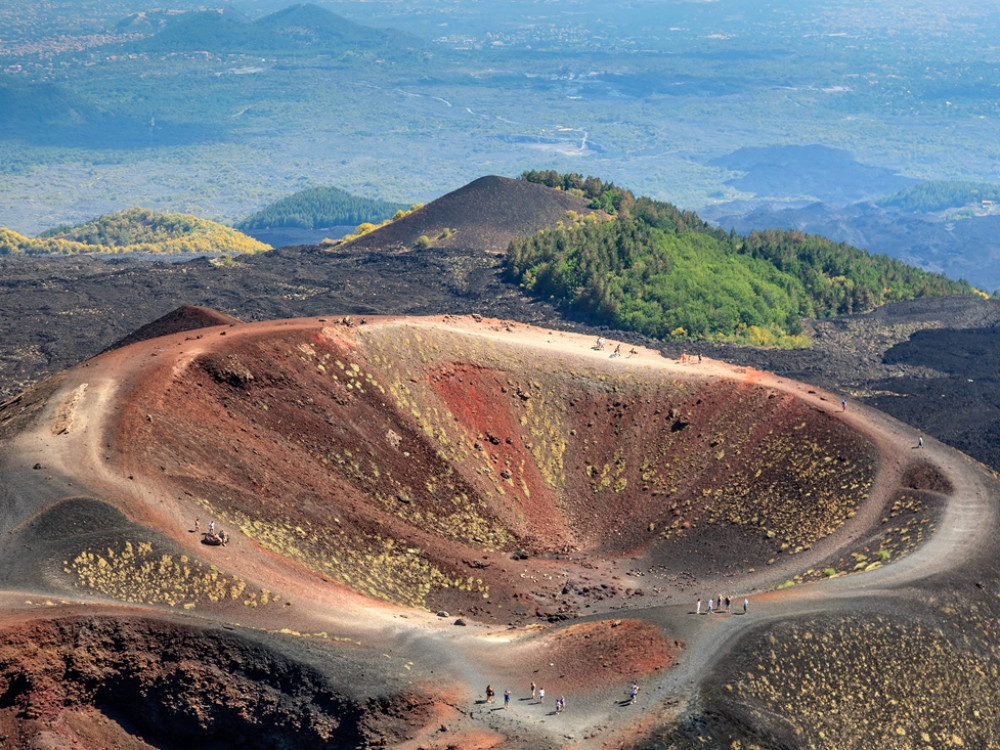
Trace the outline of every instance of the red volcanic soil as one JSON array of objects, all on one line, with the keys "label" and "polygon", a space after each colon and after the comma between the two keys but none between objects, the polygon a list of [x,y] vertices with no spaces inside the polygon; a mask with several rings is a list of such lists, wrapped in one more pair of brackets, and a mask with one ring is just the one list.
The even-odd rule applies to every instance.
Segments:
[{"label": "red volcanic soil", "polygon": [[[693,599],[751,593],[834,569],[830,590],[850,591],[849,563],[871,580],[903,581],[919,559],[942,563],[942,544],[924,544],[923,524],[942,522],[949,495],[963,495],[968,482],[929,445],[918,455],[899,425],[877,423],[808,386],[713,362],[676,362],[644,349],[619,358],[578,336],[491,319],[445,318],[313,319],[218,325],[181,331],[108,352],[5,404],[0,413],[10,505],[1,519],[10,541],[1,559],[8,602],[35,614],[39,600],[56,607],[39,625],[9,625],[0,706],[10,731],[25,735],[20,720],[70,721],[61,700],[110,717],[133,688],[150,693],[158,678],[180,697],[192,685],[192,707],[177,714],[179,739],[203,727],[332,747],[331,722],[349,722],[358,747],[377,737],[399,747],[596,747],[649,730],[652,714],[627,713],[620,703],[631,681],[640,680],[646,705],[676,706],[691,697],[701,669],[752,620],[739,614],[693,618]],[[138,620],[92,642],[105,661],[60,673],[80,629],[108,629],[102,618],[125,607]],[[126,630],[142,631],[173,665],[168,674],[130,672]],[[225,691],[273,696],[266,711],[215,709],[206,670],[226,670]],[[120,732],[107,746],[129,747],[123,737],[170,737],[166,719],[144,729],[136,716],[162,713],[151,696],[116,722]],[[530,679],[571,697],[572,723],[521,700]],[[259,665],[249,669],[243,656],[204,660],[221,623],[233,629],[231,649],[256,653]],[[518,688],[516,710],[499,713],[476,701],[486,683]],[[309,675],[311,693],[267,682],[270,660]],[[46,630],[37,663],[24,661],[24,627]],[[225,548],[200,543],[210,521],[231,536]],[[301,726],[289,717],[318,702],[330,709]],[[892,557],[858,567],[856,561],[890,545]],[[90,748],[101,745],[63,727],[54,732]],[[127,673],[110,699],[97,683]],[[91,602],[96,615],[81,615],[80,602]]]}]

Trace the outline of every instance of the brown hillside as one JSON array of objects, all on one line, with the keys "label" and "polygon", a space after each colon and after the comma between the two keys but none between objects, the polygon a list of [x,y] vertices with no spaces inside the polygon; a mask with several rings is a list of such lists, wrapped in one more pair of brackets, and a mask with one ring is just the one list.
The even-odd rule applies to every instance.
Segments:
[{"label": "brown hillside", "polygon": [[140,328],[112,345],[109,349],[115,349],[149,339],[171,334],[219,325],[228,325],[240,322],[238,318],[207,307],[191,305],[183,305],[175,310]]},{"label": "brown hillside", "polygon": [[496,176],[485,176],[431,202],[415,212],[350,242],[347,247],[354,249],[414,248],[421,236],[426,236],[436,248],[478,249],[486,252],[503,253],[513,239],[533,234],[567,220],[567,212],[605,214],[591,210],[585,198],[526,181]]}]

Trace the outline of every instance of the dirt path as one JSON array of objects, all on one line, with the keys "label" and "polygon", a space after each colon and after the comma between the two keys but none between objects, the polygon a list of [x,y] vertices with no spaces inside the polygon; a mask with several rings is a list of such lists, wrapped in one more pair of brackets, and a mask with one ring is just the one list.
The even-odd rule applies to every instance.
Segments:
[{"label": "dirt path", "polygon": [[[122,511],[210,561],[216,553],[219,564],[251,581],[262,581],[297,604],[279,620],[267,612],[249,613],[240,621],[253,627],[327,633],[386,651],[398,659],[412,659],[421,678],[452,684],[457,723],[494,735],[539,737],[552,745],[580,748],[610,748],[656,721],[684,711],[700,680],[751,626],[804,613],[848,611],[859,597],[893,597],[901,588],[948,568],[956,568],[983,548],[997,527],[993,477],[979,465],[927,437],[919,458],[935,466],[954,488],[934,535],[910,555],[874,571],[776,591],[775,585],[824,559],[877,523],[886,493],[899,486],[900,474],[913,459],[917,432],[876,411],[851,403],[844,412],[837,397],[808,385],[694,356],[686,362],[665,359],[657,352],[621,344],[621,356],[615,356],[616,340],[597,350],[593,338],[500,321],[445,316],[437,318],[399,318],[381,324],[444,328],[520,346],[538,357],[583,357],[610,367],[656,370],[675,377],[726,378],[787,392],[849,424],[877,445],[881,458],[871,498],[835,538],[821,541],[810,551],[781,561],[742,579],[734,601],[750,596],[750,612],[726,615],[694,616],[691,602],[604,614],[586,620],[609,620],[629,615],[656,624],[669,638],[684,641],[685,648],[675,665],[642,682],[639,702],[634,707],[622,704],[630,675],[620,675],[620,683],[568,696],[568,713],[556,716],[550,707],[524,699],[535,656],[525,645],[528,635],[482,626],[459,628],[434,615],[377,604],[267,552],[248,539],[237,537],[223,556],[198,544],[189,530],[198,508],[160,487],[136,484],[106,457],[113,448],[105,440],[114,405],[137,381],[170,371],[170,377],[183,377],[184,368],[222,332],[230,338],[305,325],[316,328],[316,321],[287,321],[203,330],[197,343],[184,336],[158,338],[108,355],[70,370],[33,430],[21,434],[4,453],[5,495],[12,499],[0,512],[0,533],[8,533],[57,499],[89,492],[98,497],[112,497]],[[505,710],[479,702],[486,682],[515,689],[511,709]],[[0,600],[12,605],[46,598],[45,592],[0,592]],[[41,463],[49,480],[41,484],[32,467]],[[79,597],[72,604],[93,603],[93,598]]]}]

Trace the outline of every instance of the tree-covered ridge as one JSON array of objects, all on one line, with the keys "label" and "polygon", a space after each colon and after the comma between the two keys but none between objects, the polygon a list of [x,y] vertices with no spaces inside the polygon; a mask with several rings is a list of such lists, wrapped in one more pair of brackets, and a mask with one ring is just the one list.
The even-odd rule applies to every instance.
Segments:
[{"label": "tree-covered ridge", "polygon": [[902,190],[879,201],[879,205],[886,207],[894,207],[904,211],[916,213],[926,213],[967,206],[971,204],[978,204],[985,200],[1000,202],[1000,185],[968,181],[926,181]]},{"label": "tree-covered ridge", "polygon": [[613,221],[573,223],[511,243],[506,260],[509,276],[529,291],[551,299],[560,306],[604,324],[660,338],[733,340],[762,345],[804,346],[799,319],[865,311],[888,302],[934,295],[976,293],[968,283],[925,272],[883,255],[873,255],[841,243],[795,231],[766,230],[745,237],[712,228],[690,213],[647,198],[634,199],[627,191],[618,191],[619,212]]},{"label": "tree-covered ridge", "polygon": [[59,227],[44,233],[35,238],[28,238],[5,228],[0,228],[0,254],[69,254],[138,252],[161,253],[254,253],[271,249],[269,246],[226,226],[187,214],[159,213],[143,208],[133,208],[118,213],[106,215],[74,227]]},{"label": "tree-covered ridge", "polygon": [[317,187],[304,190],[281,199],[236,224],[236,228],[245,231],[257,229],[282,227],[321,228],[337,226],[355,226],[365,223],[379,223],[395,215],[397,211],[409,209],[406,205],[364,198],[354,195],[335,187]]}]

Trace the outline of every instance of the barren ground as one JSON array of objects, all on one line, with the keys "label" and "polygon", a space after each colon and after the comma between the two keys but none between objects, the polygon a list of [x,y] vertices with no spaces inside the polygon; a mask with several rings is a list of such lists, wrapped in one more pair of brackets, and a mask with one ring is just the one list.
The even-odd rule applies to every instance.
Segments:
[{"label": "barren ground", "polygon": [[[473,316],[428,318],[310,319],[210,326],[135,343],[79,365],[2,405],[3,652],[0,664],[0,732],[12,746],[119,747],[231,746],[233,737],[254,737],[258,746],[397,747],[731,747],[735,741],[770,747],[861,747],[882,729],[881,747],[907,747],[924,732],[928,746],[988,746],[1000,733],[994,682],[972,680],[1000,669],[993,639],[1000,588],[991,554],[996,525],[996,479],[981,466],[895,420],[810,385],[712,359],[678,361],[630,344],[596,350],[592,337]],[[230,530],[227,547],[201,545],[194,519]],[[734,602],[729,612],[695,615],[694,602],[720,594]],[[976,603],[971,632],[954,631],[958,608]],[[957,706],[949,699],[960,684],[982,707]],[[876,690],[867,674],[902,663]],[[544,704],[527,695],[531,680],[547,690]],[[624,701],[633,680],[641,686],[636,704]],[[906,670],[933,688],[915,692]],[[498,703],[485,704],[485,685],[496,688]],[[569,707],[556,715],[553,701],[562,694]]]}]

